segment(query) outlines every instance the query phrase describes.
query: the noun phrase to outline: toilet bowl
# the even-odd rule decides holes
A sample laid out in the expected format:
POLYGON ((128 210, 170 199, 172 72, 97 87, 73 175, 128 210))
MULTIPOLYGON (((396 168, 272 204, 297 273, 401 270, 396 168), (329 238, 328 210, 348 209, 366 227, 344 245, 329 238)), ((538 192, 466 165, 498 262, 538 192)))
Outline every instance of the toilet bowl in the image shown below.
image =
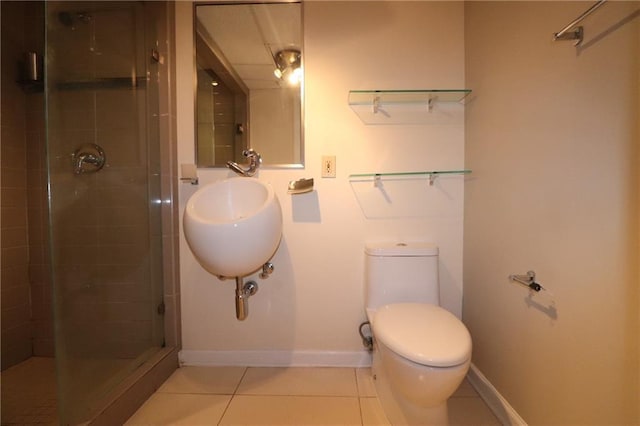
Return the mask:
POLYGON ((437 246, 421 243, 379 243, 365 247, 366 260, 365 283, 366 312, 370 323, 373 336, 373 360, 372 371, 378 398, 389 421, 394 425, 448 425, 447 401, 463 380, 470 366, 472 345, 470 334, 462 322, 453 314, 439 306, 438 253, 437 246))
POLYGON ((374 338, 374 357, 372 370, 375 377, 375 384, 380 402, 390 422, 394 425, 444 425, 448 423, 447 400, 456 390, 464 378, 469 368, 471 357, 471 341, 468 331, 458 319, 446 310, 437 306, 428 304, 408 303, 386 305, 374 312, 372 327, 374 338))

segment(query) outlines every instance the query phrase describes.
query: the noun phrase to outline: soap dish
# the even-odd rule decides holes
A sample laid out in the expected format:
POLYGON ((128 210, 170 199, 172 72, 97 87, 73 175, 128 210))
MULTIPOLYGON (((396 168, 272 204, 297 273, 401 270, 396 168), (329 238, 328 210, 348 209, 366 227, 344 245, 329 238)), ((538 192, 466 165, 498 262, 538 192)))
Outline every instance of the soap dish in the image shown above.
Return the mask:
POLYGON ((290 181, 288 187, 288 194, 300 194, 312 191, 313 189, 314 182, 313 178, 304 178, 294 181, 290 181))

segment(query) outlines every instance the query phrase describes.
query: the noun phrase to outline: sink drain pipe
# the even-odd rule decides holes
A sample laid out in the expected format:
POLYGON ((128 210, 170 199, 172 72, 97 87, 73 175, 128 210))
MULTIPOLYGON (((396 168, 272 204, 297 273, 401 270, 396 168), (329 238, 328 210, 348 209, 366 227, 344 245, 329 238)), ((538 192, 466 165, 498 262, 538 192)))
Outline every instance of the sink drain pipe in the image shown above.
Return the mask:
POLYGON ((247 283, 243 283, 243 277, 236 277, 236 296, 235 300, 236 312, 236 318, 241 321, 245 320, 248 315, 248 301, 249 297, 255 294, 258 289, 258 284, 254 281, 248 281, 247 283))

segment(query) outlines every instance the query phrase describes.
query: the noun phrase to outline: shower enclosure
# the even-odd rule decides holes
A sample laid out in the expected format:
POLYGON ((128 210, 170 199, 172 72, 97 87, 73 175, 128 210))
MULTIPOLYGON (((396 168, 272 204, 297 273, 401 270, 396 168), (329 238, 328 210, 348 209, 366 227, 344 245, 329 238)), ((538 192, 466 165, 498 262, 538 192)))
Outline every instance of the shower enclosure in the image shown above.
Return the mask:
MULTIPOLYGON (((42 313, 31 317, 31 355, 41 357, 54 356, 57 381, 58 420, 60 424, 79 424, 92 419, 113 396, 113 392, 134 372, 159 353, 165 345, 163 263, 163 176, 160 140, 160 63, 163 59, 158 50, 157 16, 149 11, 154 2, 68 1, 48 1, 40 4, 44 18, 44 48, 41 52, 25 53, 17 82, 28 99, 43 99, 43 124, 41 145, 31 145, 27 136, 25 186, 36 214, 28 213, 29 271, 39 271, 40 281, 34 286, 34 273, 30 273, 31 312, 39 312, 35 305, 43 306, 42 313), (40 166, 31 168, 28 163, 40 160, 40 166)), ((26 133, 36 111, 27 111, 26 133)))
POLYGON ((160 207, 160 171, 158 125, 157 59, 153 53, 156 39, 152 25, 145 25, 144 5, 139 2, 47 2, 46 79, 47 140, 49 163, 49 196, 51 263, 55 291, 56 361, 59 391, 59 411, 69 424, 90 417, 96 403, 105 397, 114 384, 122 380, 163 345, 162 250, 160 207))

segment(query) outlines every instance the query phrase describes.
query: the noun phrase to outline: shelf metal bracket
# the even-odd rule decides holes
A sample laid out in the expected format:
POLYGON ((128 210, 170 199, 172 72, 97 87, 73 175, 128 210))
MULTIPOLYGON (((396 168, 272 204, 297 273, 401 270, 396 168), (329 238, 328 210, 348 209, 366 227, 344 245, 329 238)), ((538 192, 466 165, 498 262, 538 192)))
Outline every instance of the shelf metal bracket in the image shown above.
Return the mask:
POLYGON ((594 4, 587 10, 582 14, 564 27, 563 29, 556 33, 554 33, 554 40, 576 40, 574 46, 578 46, 582 43, 584 36, 584 30, 582 26, 575 27, 578 24, 597 9, 603 5, 607 0, 599 0, 594 4))
POLYGON ((438 98, 437 96, 429 96, 428 103, 428 111, 430 114, 433 110, 434 105, 438 98))
POLYGON ((432 186, 434 185, 435 181, 438 176, 437 172, 433 172, 429 174, 429 185, 432 186))
POLYGON ((578 26, 578 27, 570 31, 565 32, 561 34, 559 33, 554 34, 554 40, 577 40, 574 42, 574 46, 578 46, 582 43, 584 36, 584 30, 582 26, 578 26))
POLYGON ((380 96, 374 96, 373 98, 372 109, 374 114, 376 114, 379 112, 380 106, 380 96))

